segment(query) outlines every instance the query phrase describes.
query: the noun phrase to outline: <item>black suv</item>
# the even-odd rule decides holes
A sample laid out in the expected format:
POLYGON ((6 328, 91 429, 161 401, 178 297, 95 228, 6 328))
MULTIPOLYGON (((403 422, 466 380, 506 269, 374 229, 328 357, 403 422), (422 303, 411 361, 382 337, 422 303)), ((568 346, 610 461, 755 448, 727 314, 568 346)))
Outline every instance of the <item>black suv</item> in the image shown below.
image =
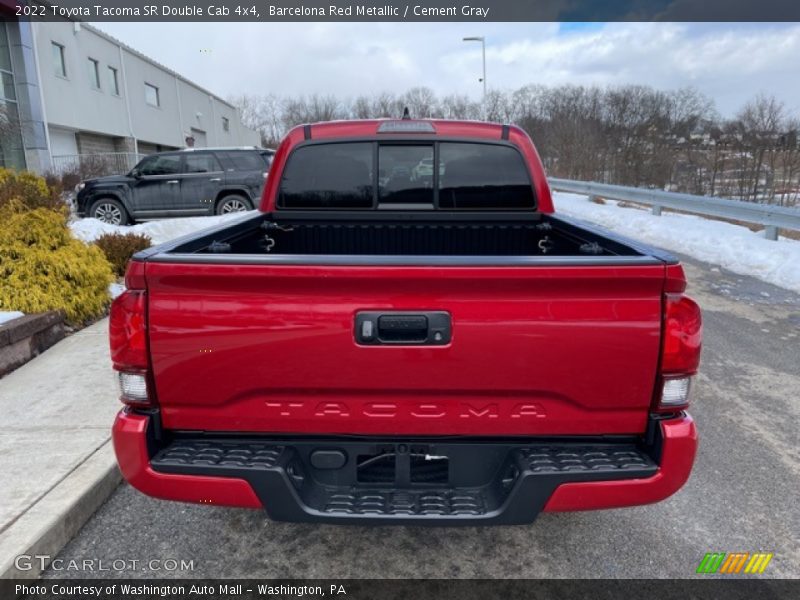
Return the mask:
POLYGON ((92 217, 113 225, 123 225, 139 220, 173 217, 221 214, 251 210, 257 206, 274 150, 253 148, 213 148, 191 149, 153 154, 144 158, 126 175, 101 177, 83 182, 77 185, 76 207, 78 215, 92 217))

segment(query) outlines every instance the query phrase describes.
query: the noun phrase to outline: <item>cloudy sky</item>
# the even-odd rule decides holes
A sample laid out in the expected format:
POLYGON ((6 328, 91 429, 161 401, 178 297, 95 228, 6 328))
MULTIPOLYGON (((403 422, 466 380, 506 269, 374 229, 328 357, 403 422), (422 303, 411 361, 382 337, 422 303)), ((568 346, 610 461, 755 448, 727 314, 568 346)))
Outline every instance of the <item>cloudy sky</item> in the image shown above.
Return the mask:
POLYGON ((221 96, 271 93, 288 94, 333 93, 347 97, 386 90, 400 92, 417 85, 429 86, 439 93, 465 93, 480 99, 480 44, 461 42, 463 36, 484 35, 487 40, 487 80, 491 88, 513 89, 529 83, 599 85, 633 83, 665 88, 693 86, 713 98, 719 111, 726 116, 734 114, 745 101, 760 91, 778 96, 794 113, 800 113, 800 24, 593 23, 589 24, 529 23, 366 24, 362 23, 98 23, 99 28, 221 96))

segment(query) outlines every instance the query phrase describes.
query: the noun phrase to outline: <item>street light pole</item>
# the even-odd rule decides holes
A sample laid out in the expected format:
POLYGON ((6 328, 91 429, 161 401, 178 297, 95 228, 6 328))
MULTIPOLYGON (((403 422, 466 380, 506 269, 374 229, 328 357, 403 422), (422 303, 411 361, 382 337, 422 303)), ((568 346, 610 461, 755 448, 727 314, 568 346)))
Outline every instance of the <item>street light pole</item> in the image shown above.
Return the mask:
POLYGON ((481 79, 483 86, 483 115, 485 120, 487 117, 487 111, 486 100, 487 94, 486 71, 485 36, 473 36, 471 37, 464 37, 461 41, 468 42, 476 41, 481 43, 482 49, 482 79, 481 79))

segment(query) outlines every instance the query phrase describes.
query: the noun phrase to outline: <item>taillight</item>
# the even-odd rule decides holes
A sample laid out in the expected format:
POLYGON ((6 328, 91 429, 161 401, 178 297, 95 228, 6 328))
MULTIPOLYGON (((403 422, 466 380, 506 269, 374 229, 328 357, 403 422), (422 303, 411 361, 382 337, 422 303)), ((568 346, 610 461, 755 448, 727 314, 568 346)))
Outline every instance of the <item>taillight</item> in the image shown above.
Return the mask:
POLYGON ((665 305, 665 327, 662 354, 661 374, 675 373, 686 374, 696 374, 699 365, 702 337, 702 326, 701 313, 698 305, 689 297, 678 294, 667 294, 665 305))
POLYGON ((682 409, 688 405, 692 379, 696 373, 699 365, 702 341, 702 321, 700 308, 692 299, 681 294, 665 294, 664 332, 662 342, 661 363, 659 371, 659 384, 657 392, 657 410, 664 412, 682 409))
POLYGON ((146 323, 146 292, 142 290, 127 290, 115 299, 111 306, 109 332, 110 337, 111 357, 114 368, 121 371, 132 369, 147 370, 146 323))
MULTIPOLYGON (((115 299, 111 306, 109 324, 110 349, 113 368, 118 371, 118 376, 121 393, 121 400, 125 403, 137 406, 145 406, 151 404, 151 395, 149 391, 149 363, 147 349, 146 318, 146 292, 141 289, 128 289, 115 299)), ((131 263, 126 279, 126 283, 139 282, 138 272, 140 263, 131 263)))

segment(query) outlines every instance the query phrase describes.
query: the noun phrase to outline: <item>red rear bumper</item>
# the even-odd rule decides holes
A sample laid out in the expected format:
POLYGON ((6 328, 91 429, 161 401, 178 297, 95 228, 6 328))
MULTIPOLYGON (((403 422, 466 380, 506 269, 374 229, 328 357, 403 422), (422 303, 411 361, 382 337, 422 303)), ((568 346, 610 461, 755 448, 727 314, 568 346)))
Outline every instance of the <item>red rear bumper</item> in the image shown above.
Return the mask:
POLYGON ((263 506, 249 484, 243 480, 218 477, 177 475, 156 472, 151 467, 147 444, 147 430, 149 417, 122 410, 117 416, 112 431, 114 447, 121 473, 132 486, 147 495, 163 499, 237 507, 260 508, 263 506))
MULTIPOLYGON (((591 481, 564 483, 557 487, 544 506, 543 511, 574 511, 632 506, 657 502, 668 497, 680 489, 687 480, 691 471, 698 443, 695 425, 690 415, 661 421, 662 447, 657 471, 652 477, 606 481, 591 481)), ((151 468, 147 442, 148 417, 123 410, 118 414, 113 429, 113 441, 120 469, 126 480, 138 490, 153 497, 189 502, 251 508, 263 508, 262 503, 248 481, 236 478, 175 474, 157 472, 151 468)))
POLYGON ((551 512, 588 510, 623 507, 654 503, 666 499, 680 489, 688 479, 693 465, 698 443, 697 431, 693 419, 686 413, 681 417, 660 422, 663 439, 661 458, 658 471, 654 476, 648 478, 612 481, 565 483, 557 488, 545 506, 544 511, 551 512))

